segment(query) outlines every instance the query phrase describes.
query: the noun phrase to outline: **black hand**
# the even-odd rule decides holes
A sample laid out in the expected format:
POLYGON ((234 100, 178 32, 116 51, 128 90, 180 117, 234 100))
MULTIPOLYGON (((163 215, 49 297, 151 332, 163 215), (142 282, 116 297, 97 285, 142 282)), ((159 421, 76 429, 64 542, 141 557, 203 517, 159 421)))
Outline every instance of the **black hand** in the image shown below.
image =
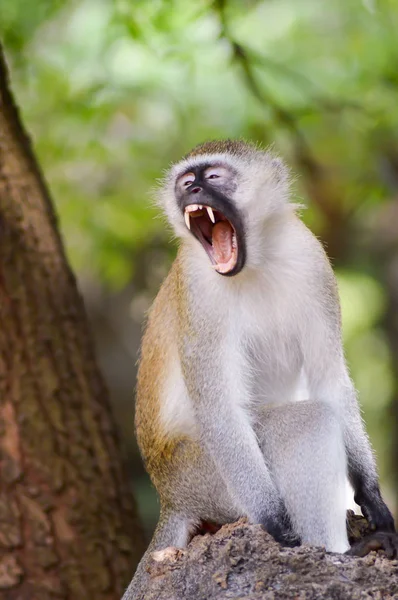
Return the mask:
POLYGON ((268 517, 264 518, 262 525, 267 532, 270 533, 277 542, 284 546, 293 547, 300 545, 301 542, 299 537, 294 532, 290 519, 284 506, 281 506, 278 516, 268 517))
POLYGON ((394 520, 388 508, 381 497, 380 491, 378 486, 374 486, 371 488, 362 486, 355 495, 354 500, 361 508, 363 514, 368 521, 371 527, 377 530, 389 532, 395 532, 394 520))

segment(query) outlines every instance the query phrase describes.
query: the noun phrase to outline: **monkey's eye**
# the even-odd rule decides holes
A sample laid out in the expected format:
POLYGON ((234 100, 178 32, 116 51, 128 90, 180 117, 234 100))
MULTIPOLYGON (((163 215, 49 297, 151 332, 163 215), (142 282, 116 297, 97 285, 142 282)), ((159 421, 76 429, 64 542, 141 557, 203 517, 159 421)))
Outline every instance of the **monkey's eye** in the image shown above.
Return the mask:
POLYGON ((208 180, 214 180, 219 179, 223 177, 227 177, 228 173, 226 169, 221 166, 217 166, 219 167, 213 167, 206 170, 205 174, 205 178, 208 180))
POLYGON ((195 180, 195 175, 192 173, 186 173, 180 178, 179 183, 182 187, 187 187, 192 184, 195 180))

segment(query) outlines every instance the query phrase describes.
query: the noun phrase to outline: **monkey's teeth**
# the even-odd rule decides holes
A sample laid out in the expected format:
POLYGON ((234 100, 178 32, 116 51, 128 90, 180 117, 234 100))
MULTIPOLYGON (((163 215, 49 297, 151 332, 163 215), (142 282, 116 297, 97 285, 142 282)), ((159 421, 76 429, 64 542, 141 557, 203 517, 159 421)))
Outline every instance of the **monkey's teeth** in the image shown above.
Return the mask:
POLYGON ((188 229, 190 230, 190 219, 189 212, 185 212, 184 215, 185 222, 188 229))
POLYGON ((206 207, 208 214, 208 215, 213 224, 215 223, 215 219, 213 211, 211 207, 209 206, 206 207))
POLYGON ((233 233, 232 238, 232 248, 235 249, 236 249, 237 245, 236 239, 236 235, 237 234, 233 233))

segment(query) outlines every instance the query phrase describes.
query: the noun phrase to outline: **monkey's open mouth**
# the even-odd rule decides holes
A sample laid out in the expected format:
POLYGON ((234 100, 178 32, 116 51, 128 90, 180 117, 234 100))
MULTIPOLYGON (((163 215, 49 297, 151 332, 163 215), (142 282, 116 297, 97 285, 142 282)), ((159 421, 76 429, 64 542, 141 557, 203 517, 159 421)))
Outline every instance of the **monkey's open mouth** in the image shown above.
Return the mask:
POLYGON ((201 243, 208 255, 215 270, 221 274, 229 274, 235 269, 238 259, 238 247, 236 231, 232 223, 219 211, 207 206, 196 204, 191 204, 185 207, 184 216, 186 225, 201 243))

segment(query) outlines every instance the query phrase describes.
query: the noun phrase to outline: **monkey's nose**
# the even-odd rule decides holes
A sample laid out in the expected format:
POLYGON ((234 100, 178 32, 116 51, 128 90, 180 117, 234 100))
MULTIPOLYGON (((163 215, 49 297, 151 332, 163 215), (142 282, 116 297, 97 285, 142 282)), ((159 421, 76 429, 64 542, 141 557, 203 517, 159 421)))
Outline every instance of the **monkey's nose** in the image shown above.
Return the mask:
POLYGON ((196 186, 188 191, 190 192, 188 193, 192 194, 196 194, 202 191, 202 188, 198 186, 196 186))

